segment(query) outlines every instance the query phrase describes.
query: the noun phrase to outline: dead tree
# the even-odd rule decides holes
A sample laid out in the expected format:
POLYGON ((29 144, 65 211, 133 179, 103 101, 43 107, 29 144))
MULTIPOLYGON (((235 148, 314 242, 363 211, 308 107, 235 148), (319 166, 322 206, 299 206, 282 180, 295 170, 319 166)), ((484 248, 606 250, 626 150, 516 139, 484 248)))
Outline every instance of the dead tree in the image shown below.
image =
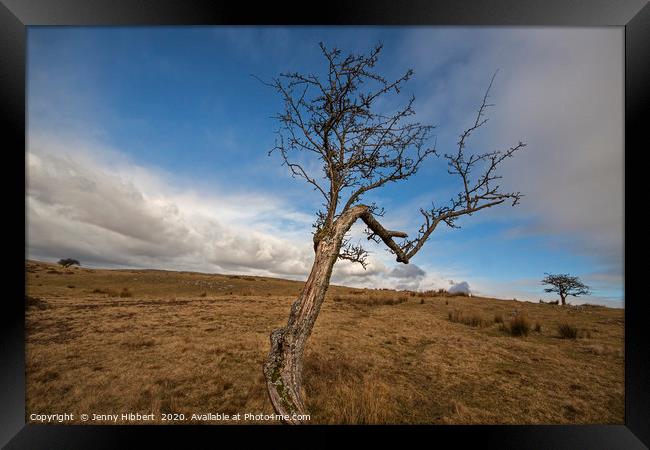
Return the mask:
POLYGON ((294 177, 301 177, 323 197, 322 208, 317 214, 313 236, 314 262, 301 294, 292 305, 287 325, 271 332, 271 348, 263 367, 270 399, 276 412, 284 417, 287 424, 301 423, 295 415, 307 413, 302 394, 303 353, 326 294, 334 265, 339 258, 367 265, 367 251, 346 239, 350 228, 359 218, 365 224, 368 239, 384 243, 400 263, 408 264, 440 224, 457 228, 456 219, 507 202, 515 206, 522 196, 519 192, 503 193, 496 181, 500 177, 494 172, 500 163, 525 146, 522 142, 506 150, 467 155, 464 146, 470 135, 488 121, 485 116, 493 75, 472 125, 461 134, 455 152, 442 155, 448 165, 448 172, 457 177, 460 192, 447 203, 420 209, 423 221, 416 236, 409 239, 405 232, 386 229, 377 218, 384 214, 378 207, 361 203, 364 195, 387 184, 405 180, 414 175, 427 158, 441 156, 431 143, 433 126, 413 121, 415 97, 410 97, 402 107, 389 114, 377 109, 377 100, 391 94, 398 94, 414 73, 411 69, 395 80, 388 80, 374 70, 382 47, 378 45, 367 54, 343 56, 338 48, 328 49, 321 42, 320 47, 327 65, 323 75, 294 73, 285 73, 265 84, 273 87, 283 100, 284 108, 276 117, 280 124, 276 145, 269 153, 277 152, 294 177), (308 157, 315 158, 321 171, 309 171, 308 157))
POLYGON ((578 277, 567 274, 553 274, 545 273, 545 277, 541 282, 542 284, 552 286, 544 289, 545 292, 559 294, 562 305, 566 305, 566 300, 567 296, 572 296, 577 297, 581 295, 588 295, 591 293, 590 288, 581 281, 580 281, 578 277))

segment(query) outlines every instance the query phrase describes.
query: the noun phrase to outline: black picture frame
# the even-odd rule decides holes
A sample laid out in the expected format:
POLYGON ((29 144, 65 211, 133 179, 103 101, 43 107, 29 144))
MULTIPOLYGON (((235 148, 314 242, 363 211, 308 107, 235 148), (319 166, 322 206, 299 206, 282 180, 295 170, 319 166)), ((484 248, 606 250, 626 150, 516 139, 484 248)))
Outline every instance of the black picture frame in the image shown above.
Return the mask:
MULTIPOLYGON (((638 211, 640 193, 631 187, 634 180, 644 179, 635 158, 648 148, 642 117, 650 104, 650 7, 647 0, 539 0, 460 0, 444 2, 413 0, 407 3, 387 0, 328 1, 322 8, 310 7, 307 2, 293 4, 269 2, 254 5, 235 2, 163 0, 0 0, 0 111, 5 130, 3 135, 5 168, 2 178, 2 192, 10 194, 11 209, 5 210, 5 239, 11 249, 5 253, 3 313, 1 326, 0 419, 0 443, 8 448, 134 448, 135 438, 146 438, 149 446, 155 441, 186 448, 189 438, 202 438, 210 447, 223 444, 224 434, 236 442, 278 431, 297 437, 317 433, 319 444, 359 432, 364 438, 385 439, 405 430, 427 446, 447 442, 457 445, 475 444, 484 447, 554 449, 625 449, 646 448, 650 443, 650 362, 644 298, 639 290, 638 277, 644 265, 639 257, 641 250, 631 236, 636 236, 632 211, 638 211), (625 200, 625 351, 625 425, 517 426, 302 427, 286 428, 267 426, 250 427, 240 426, 105 426, 25 425, 25 406, 24 305, 25 249, 18 236, 25 236, 25 202, 20 196, 25 189, 25 140, 25 111, 26 25, 217 25, 222 24, 339 25, 451 25, 584 26, 625 26, 625 200)), ((281 445, 291 445, 285 436, 281 445)))

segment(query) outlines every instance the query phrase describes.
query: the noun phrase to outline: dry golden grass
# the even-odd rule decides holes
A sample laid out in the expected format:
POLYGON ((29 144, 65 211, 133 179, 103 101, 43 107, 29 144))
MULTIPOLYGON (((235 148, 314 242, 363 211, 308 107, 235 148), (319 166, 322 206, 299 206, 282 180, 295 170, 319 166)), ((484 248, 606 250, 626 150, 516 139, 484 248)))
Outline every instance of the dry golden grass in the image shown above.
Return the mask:
POLYGON ((461 310, 457 309, 456 310, 448 312, 448 319, 455 323, 460 323, 474 327, 479 327, 488 326, 490 323, 480 316, 481 315, 473 314, 469 315, 461 310))
MULTIPOLYGON (((312 423, 536 424, 599 423, 624 423, 624 333, 623 310, 594 307, 577 309, 541 304, 470 297, 331 287, 305 353, 304 384, 312 423), (541 330, 516 338, 499 328, 522 313, 541 330), (577 340, 559 338, 558 325, 569 322, 580 331, 577 340), (458 310, 461 317, 482 318, 479 328, 448 320, 458 310)), ((268 278, 143 270, 96 270, 81 268, 62 270, 51 264, 28 261, 27 266, 26 332, 27 414, 34 413, 149 413, 272 413, 260 367, 269 348, 269 333, 287 321, 289 308, 303 283, 268 278)))

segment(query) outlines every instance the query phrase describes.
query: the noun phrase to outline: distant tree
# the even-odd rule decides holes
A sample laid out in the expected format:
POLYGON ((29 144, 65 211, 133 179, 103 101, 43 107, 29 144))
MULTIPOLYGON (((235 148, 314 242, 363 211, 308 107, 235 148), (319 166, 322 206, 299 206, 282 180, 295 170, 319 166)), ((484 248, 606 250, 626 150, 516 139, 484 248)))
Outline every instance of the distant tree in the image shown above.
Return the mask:
POLYGON ((65 258, 67 259, 62 259, 58 261, 58 264, 63 266, 65 268, 69 267, 73 265, 80 265, 80 262, 77 260, 70 258, 65 258))
POLYGON ((577 297, 581 295, 588 295, 591 293, 590 288, 581 281, 580 281, 578 277, 567 274, 553 274, 545 273, 546 277, 541 282, 542 284, 552 286, 544 289, 545 292, 554 293, 559 294, 562 306, 566 304, 566 297, 570 295, 571 296, 577 297))
POLYGON ((486 90, 474 121, 460 136, 456 150, 443 155, 449 172, 458 181, 459 191, 450 201, 431 205, 429 209, 420 209, 422 224, 414 237, 409 238, 406 232, 387 229, 379 222, 384 212, 374 204, 362 204, 363 197, 376 189, 406 180, 416 173, 426 159, 439 156, 431 136, 432 126, 413 121, 415 97, 411 96, 402 107, 391 113, 387 108, 391 103, 383 99, 391 92, 399 93, 414 72, 409 70, 396 80, 388 80, 374 70, 382 47, 378 45, 368 54, 344 56, 338 48, 329 49, 320 44, 326 67, 323 74, 286 73, 266 84, 274 88, 283 100, 284 108, 276 117, 280 124, 275 150, 294 177, 303 179, 322 196, 323 208, 318 212, 314 226, 313 245, 315 256, 311 272, 298 298, 292 305, 287 325, 271 332, 271 349, 263 366, 272 405, 277 413, 289 418, 287 423, 301 423, 294 415, 305 414, 306 408, 302 398, 302 373, 304 349, 324 300, 336 260, 348 260, 366 266, 367 252, 359 245, 352 244, 347 236, 352 225, 360 219, 365 225, 368 239, 384 243, 400 263, 407 264, 419 251, 438 226, 457 228, 456 219, 508 202, 515 206, 521 197, 520 192, 504 192, 498 183, 497 166, 526 145, 520 142, 506 150, 467 154, 464 147, 471 134, 487 122, 486 112, 490 87, 486 90))

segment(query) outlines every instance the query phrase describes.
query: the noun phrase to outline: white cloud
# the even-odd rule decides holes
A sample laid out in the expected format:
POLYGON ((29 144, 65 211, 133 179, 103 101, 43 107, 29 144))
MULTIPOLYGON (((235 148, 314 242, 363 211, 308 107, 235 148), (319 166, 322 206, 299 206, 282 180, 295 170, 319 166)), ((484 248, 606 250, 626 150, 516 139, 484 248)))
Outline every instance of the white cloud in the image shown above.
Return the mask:
POLYGON ((308 271, 312 259, 306 215, 287 207, 279 200, 260 194, 197 193, 170 185, 164 174, 131 164, 115 150, 99 148, 92 143, 73 142, 68 145, 49 136, 33 136, 30 141, 27 163, 28 254, 51 258, 73 256, 88 262, 212 271, 268 272, 273 274, 302 275, 308 271), (280 233, 268 233, 280 221, 290 223, 294 239, 289 240, 280 233), (108 163, 107 155, 117 156, 108 163))
MULTIPOLYGON (((180 187, 173 175, 139 166, 114 149, 102 147, 95 142, 35 134, 30 137, 27 159, 27 249, 29 257, 51 259, 73 257, 85 263, 109 266, 128 266, 230 273, 249 273, 299 279, 305 279, 313 261, 311 230, 312 217, 288 206, 281 200, 263 193, 210 191, 206 193, 180 187)), ((347 261, 339 261, 334 270, 333 281, 355 286, 375 286, 395 287, 395 283, 416 287, 425 273, 415 265, 392 269, 383 262, 390 256, 372 254, 367 269, 347 261)), ((357 237, 362 235, 358 225, 352 234, 357 237)))
POLYGON ((447 292, 455 294, 457 293, 470 294, 471 292, 469 284, 465 281, 457 283, 453 283, 449 288, 447 292))

